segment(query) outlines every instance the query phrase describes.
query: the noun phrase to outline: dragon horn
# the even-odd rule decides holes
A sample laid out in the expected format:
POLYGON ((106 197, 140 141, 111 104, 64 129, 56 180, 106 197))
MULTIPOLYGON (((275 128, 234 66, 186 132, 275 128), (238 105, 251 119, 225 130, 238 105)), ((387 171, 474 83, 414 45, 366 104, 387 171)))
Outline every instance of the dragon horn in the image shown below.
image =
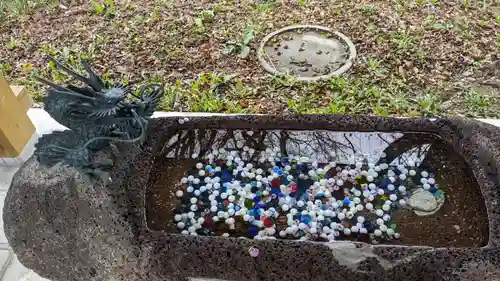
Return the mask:
POLYGON ((51 57, 50 60, 59 68, 66 72, 72 76, 85 83, 88 84, 88 78, 84 77, 85 76, 80 75, 71 69, 67 67, 60 62, 54 58, 51 57))
POLYGON ((57 90, 62 91, 67 91, 67 89, 61 86, 56 84, 53 82, 37 76, 34 76, 33 78, 44 84, 45 84, 57 90))
POLYGON ((53 88, 59 93, 75 96, 80 97, 86 99, 92 100, 96 100, 95 98, 89 97, 78 93, 71 90, 58 85, 53 82, 47 80, 37 76, 34 76, 34 78, 40 82, 49 86, 53 88))
POLYGON ((104 89, 105 87, 105 85, 101 78, 93 71, 87 61, 82 59, 81 61, 82 65, 85 70, 89 75, 88 81, 90 82, 88 84, 98 92, 104 89))

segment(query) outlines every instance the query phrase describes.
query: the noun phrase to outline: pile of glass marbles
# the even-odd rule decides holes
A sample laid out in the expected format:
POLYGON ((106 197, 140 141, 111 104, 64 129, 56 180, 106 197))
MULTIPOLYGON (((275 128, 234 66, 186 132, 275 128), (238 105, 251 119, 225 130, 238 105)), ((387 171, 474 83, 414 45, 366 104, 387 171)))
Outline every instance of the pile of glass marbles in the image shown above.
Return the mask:
POLYGON ((353 165, 340 165, 334 162, 335 154, 331 153, 329 162, 319 163, 311 158, 291 155, 281 156, 279 149, 268 149, 257 154, 254 149, 244 147, 242 151, 213 150, 200 159, 197 154, 192 156, 199 161, 180 182, 180 188, 175 192, 180 202, 172 219, 181 233, 187 235, 216 235, 242 237, 258 239, 292 239, 322 241, 349 240, 376 243, 400 238, 400 234, 396 231, 396 225, 392 219, 392 214, 400 208, 405 208, 413 190, 420 188, 433 192, 439 191, 433 173, 413 167, 400 165, 392 166, 379 160, 377 164, 361 159, 353 165))

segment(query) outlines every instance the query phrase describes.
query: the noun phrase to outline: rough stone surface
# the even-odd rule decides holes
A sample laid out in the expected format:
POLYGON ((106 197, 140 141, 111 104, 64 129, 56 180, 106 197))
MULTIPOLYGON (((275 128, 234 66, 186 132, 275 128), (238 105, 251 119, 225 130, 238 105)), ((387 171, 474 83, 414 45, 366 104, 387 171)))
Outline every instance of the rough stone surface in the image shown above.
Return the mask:
POLYGON ((215 279, 244 281, 301 280, 375 280, 405 281, 414 280, 454 281, 459 280, 497 280, 500 275, 500 186, 499 182, 500 136, 499 129, 479 122, 460 119, 408 119, 352 116, 241 116, 225 117, 196 117, 181 125, 176 118, 159 118, 151 121, 145 150, 140 153, 128 149, 117 159, 116 168, 107 178, 90 180, 80 176, 74 169, 58 166, 48 170, 40 166, 35 159, 28 160, 15 176, 5 202, 4 220, 7 239, 22 263, 44 277, 56 281, 182 281, 202 277, 215 279), (165 140, 162 136, 169 130, 202 128, 270 129, 325 129, 345 131, 416 132, 435 133, 452 144, 469 163, 481 187, 487 208, 490 227, 489 244, 482 248, 441 248, 354 244, 350 243, 334 244, 277 240, 252 240, 236 238, 188 236, 152 231, 147 228, 145 213, 145 192, 154 157, 162 152, 157 150, 165 140), (247 251, 251 247, 259 248, 259 256, 251 257, 247 251))

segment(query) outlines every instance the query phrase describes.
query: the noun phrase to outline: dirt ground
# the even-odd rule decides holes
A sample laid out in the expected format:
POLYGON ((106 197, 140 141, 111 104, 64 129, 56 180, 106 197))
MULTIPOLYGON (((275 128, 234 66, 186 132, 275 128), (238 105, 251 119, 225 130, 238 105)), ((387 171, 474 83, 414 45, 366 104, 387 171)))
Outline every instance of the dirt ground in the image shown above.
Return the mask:
POLYGON ((55 56, 81 70, 78 63, 81 58, 88 59, 98 72, 110 81, 143 82, 165 82, 166 96, 160 109, 189 111, 259 113, 346 113, 380 115, 426 116, 460 115, 472 117, 500 117, 500 5, 494 1, 446 0, 375 0, 371 1, 329 0, 234 1, 226 0, 175 1, 168 0, 122 1, 105 0, 101 2, 77 1, 66 3, 50 0, 29 1, 23 9, 6 6, 0 24, 0 69, 12 83, 27 85, 38 103, 43 100, 44 88, 32 79, 32 75, 40 75, 62 84, 68 77, 48 63, 47 56, 55 56), (319 24, 339 31, 349 36, 356 45, 358 56, 354 65, 344 76, 316 83, 302 83, 290 78, 269 76, 259 66, 255 52, 261 38, 276 29, 293 24, 319 24), (234 54, 225 54, 222 50, 233 41, 240 44, 245 30, 250 30, 255 36, 248 45, 251 50, 249 56, 243 60, 234 54))

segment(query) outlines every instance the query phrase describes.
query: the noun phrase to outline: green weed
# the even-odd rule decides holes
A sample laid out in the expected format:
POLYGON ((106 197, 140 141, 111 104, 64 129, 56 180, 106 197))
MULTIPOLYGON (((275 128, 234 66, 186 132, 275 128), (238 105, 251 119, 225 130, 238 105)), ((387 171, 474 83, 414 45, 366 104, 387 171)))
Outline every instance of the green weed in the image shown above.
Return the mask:
POLYGON ((6 0, 8 1, 3 0, 5 1, 0 1, 0 18, 2 18, 6 15, 19 15, 27 13, 29 8, 29 4, 27 0, 6 0))
POLYGON ((207 92, 203 92, 198 95, 199 101, 196 103, 191 104, 191 109, 195 112, 219 112, 223 111, 224 107, 224 102, 213 95, 213 93, 207 92))
POLYGON ((299 5, 304 7, 305 6, 308 4, 308 0, 297 0, 297 2, 299 5))
POLYGON ((39 51, 49 56, 54 57, 57 53, 57 52, 54 46, 49 43, 45 43, 40 46, 39 51))
POLYGON ((387 89, 382 88, 376 84, 373 83, 370 79, 364 80, 340 77, 336 77, 328 80, 327 87, 332 93, 333 98, 329 107, 341 112, 352 114, 372 114, 385 116, 388 115, 397 115, 404 116, 411 112, 416 110, 415 105, 409 102, 410 97, 407 91, 399 85, 393 85, 389 84, 387 89))
POLYGON ((151 20, 150 19, 144 16, 138 15, 139 16, 135 16, 133 20, 133 24, 135 25, 139 25, 147 23, 151 20))
POLYGON ((416 4, 420 7, 422 7, 424 4, 424 0, 416 0, 416 4))
POLYGON ((456 27, 455 26, 453 23, 433 23, 429 25, 429 28, 436 30, 450 30, 456 27))
POLYGON ((156 8, 151 12, 150 16, 150 20, 153 22, 158 22, 162 20, 162 15, 158 9, 156 8))
POLYGON ((375 110, 375 115, 379 116, 383 116, 385 117, 389 116, 389 113, 387 109, 382 105, 380 101, 378 101, 375 110))
POLYGON ((427 53, 423 50, 418 49, 418 50, 414 51, 416 52, 412 54, 412 55, 417 58, 420 63, 424 63, 427 57, 428 57, 427 53))
POLYGON ((469 9, 471 2, 470 4, 470 0, 461 0, 461 7, 465 10, 467 11, 469 9))
POLYGON ((233 54, 243 59, 247 58, 250 53, 250 47, 248 46, 251 41, 253 40, 254 36, 254 29, 248 26, 245 30, 244 35, 241 41, 229 41, 226 45, 222 51, 225 54, 233 54))
POLYGON ((465 100, 466 106, 468 110, 468 115, 471 117, 488 117, 494 115, 491 108, 493 101, 493 97, 483 94, 482 94, 475 90, 471 89, 465 93, 465 100))
POLYGON ((94 41, 96 45, 100 47, 104 47, 109 41, 110 40, 110 36, 105 34, 98 34, 94 37, 94 41))
POLYGON ((370 72, 374 74, 376 76, 384 76, 386 72, 381 66, 381 60, 371 56, 367 56, 366 59, 370 72))
POLYGON ((363 14, 369 15, 376 11, 378 7, 374 4, 363 4, 359 6, 359 8, 363 14))
POLYGON ((165 93, 163 98, 158 106, 158 110, 169 111, 173 111, 178 109, 174 108, 176 102, 176 98, 180 95, 181 90, 179 86, 180 85, 180 81, 176 81, 176 85, 166 85, 164 89, 165 93))
POLYGON ((487 26, 488 25, 488 21, 486 20, 481 20, 481 19, 477 21, 480 26, 487 26))
POLYGON ((19 41, 15 39, 10 39, 12 40, 7 43, 7 48, 10 50, 15 48, 19 46, 20 44, 20 42, 19 41))
POLYGON ((438 116, 439 114, 439 107, 442 101, 440 97, 437 95, 429 93, 427 93, 420 97, 417 101, 420 108, 420 111, 426 116, 438 116))
POLYGON ((242 112, 243 108, 239 108, 238 104, 228 98, 228 95, 231 89, 230 83, 231 84, 236 75, 226 75, 214 73, 208 73, 197 76, 199 77, 192 82, 185 85, 179 84, 177 89, 180 89, 180 94, 185 101, 191 111, 200 112, 242 112))
POLYGON ((403 13, 407 11, 410 7, 411 2, 407 0, 393 0, 393 1, 395 5, 396 11, 399 13, 403 13))
POLYGON ((8 62, 2 63, 0 61, 0 73, 4 73, 2 74, 6 75, 11 73, 13 69, 11 65, 12 64, 6 63, 8 62))
POLYGON ((27 64, 23 64, 25 63, 21 64, 21 68, 23 72, 28 73, 30 73, 33 68, 33 65, 29 63, 27 64))
POLYGON ((256 7, 257 12, 262 13, 266 13, 271 11, 275 9, 276 8, 276 4, 274 3, 263 3, 261 4, 257 4, 256 7))
POLYGON ((401 32, 396 32, 392 40, 396 45, 398 50, 406 51, 410 49, 413 45, 414 41, 409 31, 399 31, 401 32))
POLYGON ((202 33, 204 33, 206 30, 205 24, 213 21, 213 19, 215 16, 215 14, 213 10, 202 10, 195 19, 195 23, 197 27, 197 32, 202 33))
POLYGON ((257 94, 257 89, 253 87, 250 87, 244 83, 241 79, 233 79, 235 80, 230 83, 226 82, 226 84, 229 84, 230 89, 232 96, 233 96, 240 99, 244 99, 255 96, 256 92, 257 94))
POLYGON ((98 1, 96 0, 92 0, 91 2, 91 6, 94 13, 100 16, 104 16, 108 18, 111 18, 115 16, 117 11, 116 8, 115 1, 113 0, 102 0, 98 1))
POLYGON ((309 105, 307 103, 306 105, 306 100, 303 98, 302 98, 298 100, 296 99, 289 99, 287 102, 288 107, 293 110, 294 113, 299 113, 297 114, 305 113, 306 110, 309 109, 309 105))
POLYGON ((293 87, 298 82, 296 78, 293 76, 284 76, 270 75, 266 77, 268 77, 268 81, 277 89, 285 87, 293 87))
POLYGON ((51 77, 54 82, 62 82, 66 81, 69 77, 66 73, 58 69, 55 64, 51 61, 50 60, 48 64, 49 68, 51 77))

